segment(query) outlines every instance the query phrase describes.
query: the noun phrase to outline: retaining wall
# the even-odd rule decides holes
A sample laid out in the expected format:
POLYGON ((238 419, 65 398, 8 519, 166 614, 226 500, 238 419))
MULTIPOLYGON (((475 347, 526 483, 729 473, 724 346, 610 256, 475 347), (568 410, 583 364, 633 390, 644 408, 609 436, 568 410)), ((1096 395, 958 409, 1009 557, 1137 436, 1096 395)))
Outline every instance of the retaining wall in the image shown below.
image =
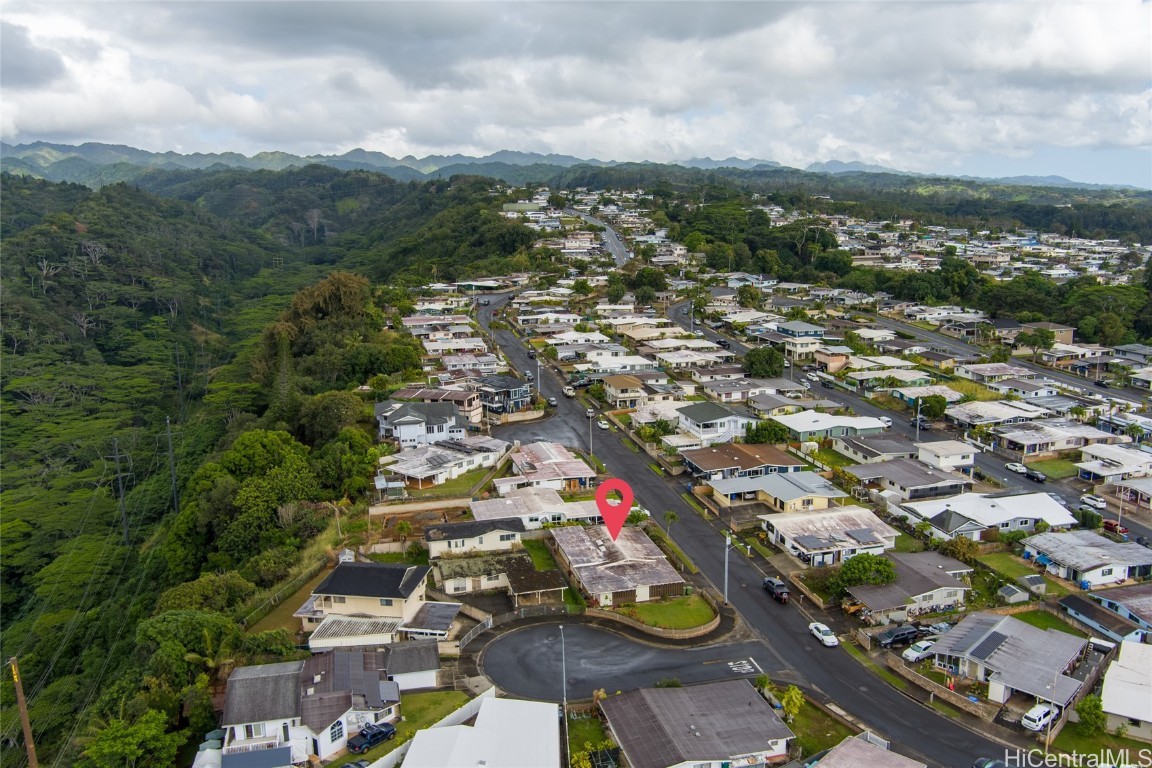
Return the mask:
POLYGON ((974 702, 967 697, 945 687, 909 668, 904 660, 889 652, 885 657, 886 665, 897 674, 931 693, 949 704, 989 722, 993 722, 1001 706, 978 702, 974 702))
POLYGON ((586 608, 583 615, 615 621, 657 637, 668 639, 686 639, 698 637, 709 633, 719 626, 720 618, 718 611, 712 620, 697 627, 682 629, 672 629, 655 627, 611 611, 593 608, 586 608))

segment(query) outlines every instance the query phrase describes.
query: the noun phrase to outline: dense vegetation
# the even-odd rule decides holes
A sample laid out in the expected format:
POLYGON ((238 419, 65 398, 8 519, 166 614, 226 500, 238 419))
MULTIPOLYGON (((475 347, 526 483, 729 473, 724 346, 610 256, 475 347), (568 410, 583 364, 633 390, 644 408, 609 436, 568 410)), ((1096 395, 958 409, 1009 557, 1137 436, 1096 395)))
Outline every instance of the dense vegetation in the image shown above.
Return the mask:
MULTIPOLYGON (((284 632, 244 633, 240 622, 264 595, 334 543, 332 518, 361 508, 375 458, 370 404, 420 370, 419 348, 393 328, 421 283, 534 269, 557 275, 567 268, 555 252, 534 248, 531 230, 498 214, 501 203, 521 196, 494 181, 470 176, 406 183, 370 172, 313 166, 285 171, 150 171, 133 182, 98 189, 1 175, 5 268, 0 316, 1 409, 4 420, 0 592, 5 656, 19 656, 42 761, 60 766, 172 765, 177 750, 211 726, 213 688, 235 664, 282 657, 294 651, 284 632)), ((923 301, 965 301, 997 311, 1075 322, 1102 341, 1152 335, 1147 287, 1102 287, 1085 278, 1058 286, 1033 275, 994 285, 960 259, 947 259, 941 272, 924 275, 853 269, 818 219, 774 228, 763 211, 748 211, 748 180, 676 171, 669 181, 656 180, 657 214, 712 265, 881 290, 923 301)), ((612 277, 608 291, 652 297, 668 285, 662 271, 635 265, 612 277)), ((11 681, 0 687, 4 738, 20 738, 11 681)), ((6 749, 0 766, 21 765, 21 751, 6 749)))

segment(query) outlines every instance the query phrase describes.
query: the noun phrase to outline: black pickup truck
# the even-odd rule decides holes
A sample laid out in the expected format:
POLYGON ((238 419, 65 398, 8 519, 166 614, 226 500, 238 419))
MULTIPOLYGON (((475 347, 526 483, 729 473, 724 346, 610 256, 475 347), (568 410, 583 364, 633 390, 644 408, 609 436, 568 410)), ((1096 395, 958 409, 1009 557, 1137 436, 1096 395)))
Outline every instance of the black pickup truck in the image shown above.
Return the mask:
POLYGON ((788 603, 790 595, 789 589, 787 585, 783 580, 777 578, 769 577, 763 579, 763 587, 773 598, 782 603, 788 603))

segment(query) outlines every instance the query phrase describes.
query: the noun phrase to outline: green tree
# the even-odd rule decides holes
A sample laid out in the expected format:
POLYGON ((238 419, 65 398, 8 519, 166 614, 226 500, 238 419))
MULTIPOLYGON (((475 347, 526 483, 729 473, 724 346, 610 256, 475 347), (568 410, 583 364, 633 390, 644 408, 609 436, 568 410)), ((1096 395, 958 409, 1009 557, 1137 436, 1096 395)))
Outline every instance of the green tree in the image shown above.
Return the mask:
POLYGON ((157 602, 156 610, 157 614, 175 610, 203 610, 221 613, 225 613, 240 604, 255 592, 255 586, 236 572, 227 572, 222 574, 210 573, 204 574, 195 580, 178 585, 163 592, 157 602))
POLYGON ((1033 354, 1033 361, 1035 361, 1040 351, 1051 349, 1055 343, 1055 335, 1052 330, 1045 328, 1037 328, 1031 331, 1024 331, 1017 334, 1015 341, 1017 346, 1025 347, 1031 349, 1033 354))
POLYGON ((785 715, 785 719, 790 722, 799 714, 805 702, 803 693, 796 685, 789 685, 787 689, 780 695, 780 703, 785 715))
POLYGON ((750 378, 771 378, 780 376, 784 369, 784 357, 777 349, 768 346, 749 349, 744 356, 744 366, 750 378))
POLYGON ((1096 736, 1102 734, 1106 727, 1107 717, 1102 708, 1102 698, 1097 694, 1089 694, 1076 704, 1075 710, 1079 717, 1077 727, 1081 734, 1088 736, 1096 736))
POLYGON ((936 420, 943 417, 948 406, 946 398, 941 395, 930 395, 920 400, 919 410, 921 415, 930 420, 936 420))
POLYGON ((594 292, 591 283, 585 278, 580 278, 575 280, 572 286, 572 290, 579 296, 586 296, 594 292))
POLYGON ((406 541, 407 536, 411 535, 413 528, 412 524, 406 520, 399 520, 395 526, 395 533, 401 537, 402 542, 406 541))
POLYGON ((321 445, 333 439, 343 428, 355 425, 365 412, 364 402, 354 393, 342 391, 330 391, 315 396, 305 401, 302 405, 299 418, 300 431, 305 443, 315 446, 321 445))
POLYGON ((647 285, 642 285, 633 292, 638 305, 650 305, 657 299, 656 291, 651 287, 647 285))
POLYGON ((979 552, 979 546, 975 541, 963 536, 957 536, 941 544, 939 551, 943 554, 966 563, 972 563, 979 552))
POLYGON ((752 309, 758 308, 763 297, 760 291, 752 285, 741 285, 737 290, 736 296, 738 304, 742 307, 752 309))
POLYGON ((668 510, 664 512, 663 518, 666 524, 666 527, 669 537, 671 534, 673 524, 679 521, 679 515, 673 510, 668 510))
POLYGON ((854 556, 845 561, 840 568, 836 578, 838 588, 841 592, 850 587, 866 584, 873 585, 882 585, 892 583, 897 577, 893 564, 890 559, 871 553, 863 553, 854 556))
POLYGON ((750 444, 780 444, 788 442, 789 434, 788 428, 777 422, 770 420, 763 420, 754 425, 747 425, 744 442, 750 444))
POLYGON ((117 718, 100 725, 83 740, 84 748, 77 768, 145 768, 149 766, 175 765, 178 750, 186 740, 186 734, 179 732, 168 733, 165 713, 150 709, 132 721, 117 718))

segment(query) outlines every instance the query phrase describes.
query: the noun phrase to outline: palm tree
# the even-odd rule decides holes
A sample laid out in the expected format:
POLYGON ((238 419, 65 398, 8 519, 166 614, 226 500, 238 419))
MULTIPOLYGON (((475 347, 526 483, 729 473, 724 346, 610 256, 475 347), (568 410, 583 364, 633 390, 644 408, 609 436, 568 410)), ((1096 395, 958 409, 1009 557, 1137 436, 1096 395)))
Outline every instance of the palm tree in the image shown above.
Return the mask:
POLYGON ((671 537, 671 530, 674 523, 679 521, 679 515, 673 510, 667 510, 663 515, 669 537, 671 537))
POLYGON ((222 685, 237 664, 237 654, 233 653, 231 636, 226 636, 217 644, 209 630, 203 629, 204 653, 200 654, 191 651, 185 655, 185 661, 202 666, 209 675, 214 686, 222 685))
POLYGON ((402 520, 396 523, 395 528, 396 533, 401 537, 402 543, 406 541, 406 537, 412 533, 413 529, 412 524, 406 520, 402 520))
POLYGON ((1068 411, 1068 415, 1078 421, 1082 421, 1087 414, 1087 409, 1083 406, 1078 405, 1071 407, 1068 411))

